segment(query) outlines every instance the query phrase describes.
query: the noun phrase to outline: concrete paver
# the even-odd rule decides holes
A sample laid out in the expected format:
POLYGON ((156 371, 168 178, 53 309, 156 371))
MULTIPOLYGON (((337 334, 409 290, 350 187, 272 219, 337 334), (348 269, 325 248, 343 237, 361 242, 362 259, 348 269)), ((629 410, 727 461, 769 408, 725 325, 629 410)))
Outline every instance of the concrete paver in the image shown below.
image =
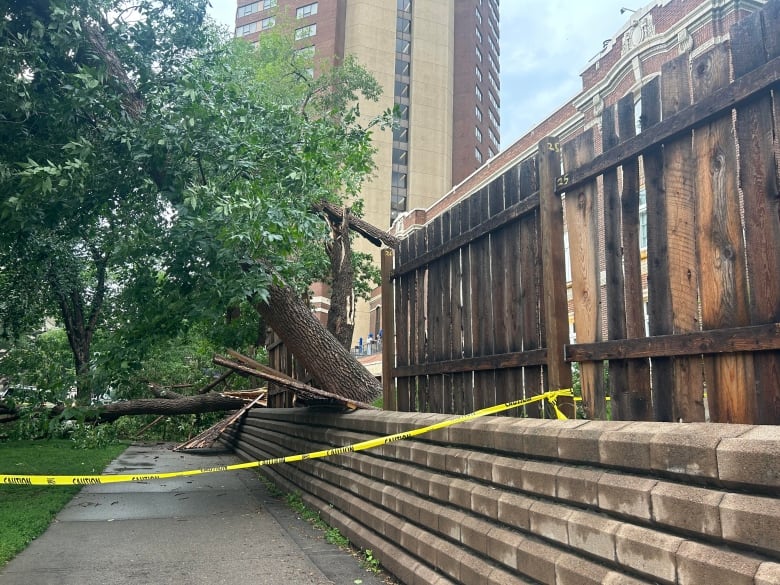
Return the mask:
MULTIPOLYGON (((322 535, 269 495, 253 469, 144 482, 87 486, 62 510, 48 530, 0 571, 0 585, 102 585, 141 584, 170 585, 230 584, 246 582, 274 585, 340 585, 361 582, 365 585, 380 585, 383 580, 361 568, 353 556, 324 541, 322 535)), ((231 454, 215 452, 207 456, 172 452, 169 445, 133 445, 107 468, 106 473, 155 473, 232 464, 238 461, 231 454)))

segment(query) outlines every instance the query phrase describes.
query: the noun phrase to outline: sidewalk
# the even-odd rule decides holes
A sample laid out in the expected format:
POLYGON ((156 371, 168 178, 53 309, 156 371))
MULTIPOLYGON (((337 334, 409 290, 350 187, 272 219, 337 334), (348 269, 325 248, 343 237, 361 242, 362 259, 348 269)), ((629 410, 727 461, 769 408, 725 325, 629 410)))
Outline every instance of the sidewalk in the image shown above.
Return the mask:
MULTIPOLYGON (((300 519, 282 503, 271 497, 253 469, 145 482, 87 486, 62 510, 48 530, 0 571, 0 585, 120 585, 128 584, 183 585, 253 583, 268 585, 367 585, 382 585, 382 579, 360 567, 355 557, 324 541, 323 534, 300 519)), ((133 445, 108 467, 105 473, 153 473, 232 464, 238 461, 232 454, 214 452, 208 455, 174 453, 168 445, 133 445)))

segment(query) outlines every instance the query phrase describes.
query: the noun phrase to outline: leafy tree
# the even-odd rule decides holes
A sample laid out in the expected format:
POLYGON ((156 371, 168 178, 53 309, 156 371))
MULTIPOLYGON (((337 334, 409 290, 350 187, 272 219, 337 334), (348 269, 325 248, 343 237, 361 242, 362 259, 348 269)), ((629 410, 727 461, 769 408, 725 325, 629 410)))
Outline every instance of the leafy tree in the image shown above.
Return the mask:
MULTIPOLYGON (((0 314, 3 336, 17 336, 53 316, 62 323, 72 351, 80 401, 89 400, 92 343, 99 331, 132 346, 138 332, 167 336, 196 323, 215 324, 230 306, 251 305, 269 322, 302 312, 290 309, 311 281, 327 273, 328 228, 310 211, 318 201, 352 202, 372 167, 371 128, 360 125, 356 94, 375 98, 379 88, 352 60, 312 78, 308 72, 314 65, 275 38, 258 51, 241 42, 228 42, 204 22, 205 0, 140 0, 131 4, 120 0, 8 0, 0 5, 0 37, 3 45, 0 81, 0 140, 9 147, 0 151, 0 314), (271 84, 269 55, 278 54, 271 84)), ((113 364, 128 363, 114 342, 113 364)), ((315 328, 302 335, 321 335, 315 328)), ((359 379, 358 386, 374 381, 359 379)))

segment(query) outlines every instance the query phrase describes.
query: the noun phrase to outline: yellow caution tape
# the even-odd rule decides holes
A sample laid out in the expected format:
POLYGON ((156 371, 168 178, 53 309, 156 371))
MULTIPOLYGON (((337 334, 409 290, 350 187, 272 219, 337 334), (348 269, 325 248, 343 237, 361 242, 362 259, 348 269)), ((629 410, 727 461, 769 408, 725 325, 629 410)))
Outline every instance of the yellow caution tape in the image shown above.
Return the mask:
POLYGON ((367 450, 459 424, 473 419, 527 405, 537 401, 546 400, 552 405, 558 419, 568 418, 558 409, 557 400, 561 396, 573 397, 572 391, 568 389, 550 391, 528 399, 518 400, 487 407, 459 417, 424 427, 335 448, 313 452, 238 464, 164 473, 140 474, 69 476, 65 475, 0 475, 0 484, 13 485, 83 485, 134 482, 190 476, 209 473, 229 471, 322 458, 345 453, 367 450))

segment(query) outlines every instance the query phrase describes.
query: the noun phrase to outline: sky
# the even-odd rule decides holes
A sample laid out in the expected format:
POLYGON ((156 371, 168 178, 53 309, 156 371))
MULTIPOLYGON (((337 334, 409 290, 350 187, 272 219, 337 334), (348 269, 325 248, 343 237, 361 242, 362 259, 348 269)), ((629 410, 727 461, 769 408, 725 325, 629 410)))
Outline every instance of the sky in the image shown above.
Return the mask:
MULTIPOLYGON (((581 88, 580 73, 590 65, 601 51, 604 41, 614 37, 633 14, 629 11, 621 14, 622 7, 634 10, 641 9, 647 0, 633 3, 629 0, 500 0, 500 20, 501 148, 505 149, 575 96, 581 88)), ((236 0, 211 0, 212 6, 210 13, 214 19, 229 26, 232 30, 235 20, 236 0)))

